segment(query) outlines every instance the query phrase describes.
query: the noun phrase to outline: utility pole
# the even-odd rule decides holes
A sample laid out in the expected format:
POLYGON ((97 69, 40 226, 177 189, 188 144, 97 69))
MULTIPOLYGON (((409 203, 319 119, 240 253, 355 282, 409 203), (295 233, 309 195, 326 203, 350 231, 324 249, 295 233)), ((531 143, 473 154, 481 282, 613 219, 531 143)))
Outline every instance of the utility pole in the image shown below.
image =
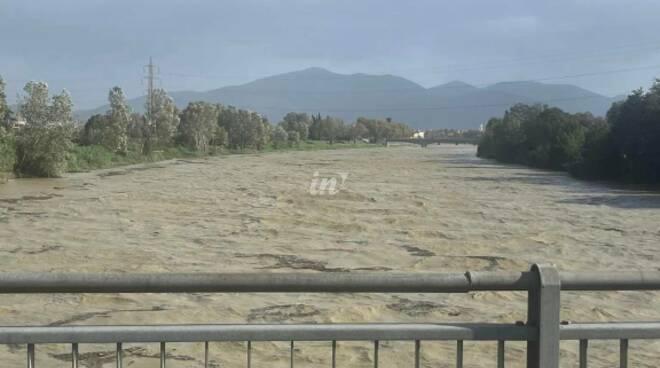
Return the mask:
POLYGON ((146 114, 148 122, 151 124, 152 121, 153 105, 154 79, 155 79, 155 65, 154 65, 151 57, 149 58, 149 64, 145 66, 147 74, 146 78, 148 87, 147 92, 146 114))
POLYGON ((147 90, 146 113, 146 124, 144 132, 145 136, 144 144, 142 149, 143 153, 147 153, 151 151, 152 147, 151 141, 155 128, 153 119, 154 101, 154 87, 156 68, 150 56, 149 60, 149 64, 144 67, 147 74, 144 78, 147 82, 147 90))

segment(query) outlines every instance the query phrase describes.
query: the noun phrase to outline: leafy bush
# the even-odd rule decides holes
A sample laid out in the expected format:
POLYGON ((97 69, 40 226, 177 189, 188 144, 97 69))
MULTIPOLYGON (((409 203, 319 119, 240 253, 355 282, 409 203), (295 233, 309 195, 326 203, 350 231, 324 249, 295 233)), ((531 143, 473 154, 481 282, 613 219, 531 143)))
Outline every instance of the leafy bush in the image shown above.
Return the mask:
POLYGON ((264 148, 270 137, 271 126, 265 118, 258 113, 235 108, 230 106, 228 107, 220 106, 220 111, 218 117, 218 126, 223 129, 226 134, 226 143, 229 148, 234 149, 243 150, 253 148, 260 150, 264 148))
POLYGON ((278 124, 286 131, 289 133, 294 131, 298 133, 300 139, 304 140, 307 139, 309 132, 309 127, 311 123, 310 117, 305 113, 301 113, 289 112, 284 116, 283 121, 278 124))
POLYGON ((21 129, 17 135, 16 140, 16 161, 14 167, 14 171, 18 176, 49 177, 60 177, 66 170, 67 165, 66 161, 67 153, 72 145, 71 140, 71 126, 67 125, 57 125, 56 124, 43 126, 29 125, 21 129))
POLYGON ((72 147, 67 156, 67 171, 72 172, 78 172, 87 171, 93 169, 97 169, 111 167, 115 159, 116 154, 112 152, 105 147, 100 145, 89 145, 81 146, 77 145, 72 147))
POLYGON ((178 129, 181 142, 191 149, 204 152, 208 151, 214 140, 219 143, 224 143, 224 137, 219 137, 218 134, 222 135, 217 124, 219 110, 217 106, 206 102, 192 102, 182 111, 178 129))
POLYGON ((286 131, 280 126, 277 126, 272 130, 271 135, 271 140, 273 148, 277 149, 283 146, 284 146, 288 139, 288 135, 286 131))
POLYGON ((289 146, 298 146, 300 143, 300 135, 298 131, 289 131, 288 134, 288 138, 287 138, 289 146))
POLYGON ((13 169, 15 162, 16 157, 15 154, 15 137, 11 134, 6 131, 3 127, 0 127, 0 182, 5 181, 7 176, 13 169))

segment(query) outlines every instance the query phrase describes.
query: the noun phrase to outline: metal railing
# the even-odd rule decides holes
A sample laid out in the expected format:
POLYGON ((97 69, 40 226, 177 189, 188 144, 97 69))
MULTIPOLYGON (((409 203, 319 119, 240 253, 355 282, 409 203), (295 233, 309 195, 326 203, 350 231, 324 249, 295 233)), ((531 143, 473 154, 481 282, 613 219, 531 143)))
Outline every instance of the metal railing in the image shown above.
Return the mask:
POLYGON ((27 344, 27 367, 35 368, 35 344, 56 343, 71 344, 72 368, 79 366, 78 344, 99 343, 116 343, 116 367, 123 367, 123 343, 160 343, 160 367, 166 367, 166 342, 204 342, 204 367, 209 366, 209 342, 242 341, 247 342, 246 365, 251 368, 252 341, 290 341, 291 367, 294 363, 294 341, 327 341, 331 343, 331 367, 336 367, 337 341, 374 341, 374 368, 378 367, 379 343, 391 340, 414 341, 414 367, 420 367, 421 342, 428 340, 456 341, 456 367, 463 368, 463 341, 497 341, 497 367, 505 367, 505 341, 527 341, 527 368, 559 368, 559 344, 561 340, 578 340, 580 368, 587 368, 588 341, 596 339, 620 340, 620 367, 627 368, 629 340, 638 339, 660 339, 660 322, 571 324, 560 323, 560 291, 660 290, 660 272, 559 273, 552 266, 534 265, 529 272, 469 272, 462 274, 423 273, 419 274, 366 273, 300 274, 160 274, 107 275, 93 274, 0 274, 0 294, 28 293, 147 293, 239 292, 392 293, 465 293, 475 291, 528 291, 527 322, 506 324, 484 323, 449 324, 433 323, 397 324, 237 324, 113 326, 30 326, 0 327, 0 344, 27 344))

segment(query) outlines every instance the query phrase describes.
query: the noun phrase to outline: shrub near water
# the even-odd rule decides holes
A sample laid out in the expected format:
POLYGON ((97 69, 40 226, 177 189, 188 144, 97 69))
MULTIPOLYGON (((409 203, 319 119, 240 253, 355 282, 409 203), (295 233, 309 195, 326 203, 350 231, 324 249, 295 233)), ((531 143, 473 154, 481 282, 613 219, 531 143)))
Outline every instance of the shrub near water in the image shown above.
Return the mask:
POLYGON ((14 168, 15 173, 19 176, 50 177, 60 177, 66 170, 66 161, 67 153, 72 144, 70 139, 71 129, 64 125, 51 125, 49 126, 30 126, 23 128, 17 136, 16 141, 16 162, 14 168))
POLYGON ((99 168, 106 168, 112 166, 116 156, 119 156, 103 146, 99 145, 85 146, 77 146, 72 147, 67 156, 67 171, 72 172, 79 172, 99 168))
POLYGON ((4 128, 0 127, 0 182, 4 182, 13 169, 15 162, 15 141, 14 136, 5 131, 4 128))
POLYGON ((47 84, 42 82, 28 82, 24 88, 25 93, 19 106, 19 113, 26 119, 26 125, 18 130, 16 137, 16 160, 13 171, 19 176, 54 177, 62 176, 66 169, 66 159, 68 151, 72 145, 71 138, 73 130, 72 104, 70 96, 65 90, 49 99, 49 93, 47 84))

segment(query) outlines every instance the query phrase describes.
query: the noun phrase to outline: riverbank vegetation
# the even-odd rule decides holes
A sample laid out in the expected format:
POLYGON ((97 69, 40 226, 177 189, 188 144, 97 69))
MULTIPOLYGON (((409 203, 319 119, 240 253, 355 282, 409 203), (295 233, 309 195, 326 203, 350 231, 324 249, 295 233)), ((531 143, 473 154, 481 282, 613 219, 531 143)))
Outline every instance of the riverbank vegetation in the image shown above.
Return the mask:
POLYGON ((545 169, 565 170, 577 177, 588 179, 617 181, 626 183, 660 185, 660 79, 647 91, 636 90, 623 101, 614 103, 604 118, 595 117, 588 113, 570 114, 559 109, 540 105, 531 106, 519 104, 507 110, 502 118, 493 118, 488 122, 478 147, 478 156, 545 169))
POLYGON ((145 107, 146 114, 131 112, 121 88, 115 87, 108 92, 109 110, 105 113, 92 116, 83 124, 74 120, 72 100, 66 91, 51 96, 46 82, 29 82, 25 86, 16 111, 11 111, 7 103, 2 78, 0 78, 0 173, 11 173, 20 177, 57 177, 66 172, 75 172, 182 157, 281 150, 303 150, 360 147, 381 143, 391 139, 408 138, 413 130, 405 124, 393 122, 389 119, 374 119, 360 118, 351 125, 336 117, 290 112, 276 125, 271 124, 266 117, 256 112, 202 101, 191 102, 181 112, 164 89, 156 89, 145 107))

